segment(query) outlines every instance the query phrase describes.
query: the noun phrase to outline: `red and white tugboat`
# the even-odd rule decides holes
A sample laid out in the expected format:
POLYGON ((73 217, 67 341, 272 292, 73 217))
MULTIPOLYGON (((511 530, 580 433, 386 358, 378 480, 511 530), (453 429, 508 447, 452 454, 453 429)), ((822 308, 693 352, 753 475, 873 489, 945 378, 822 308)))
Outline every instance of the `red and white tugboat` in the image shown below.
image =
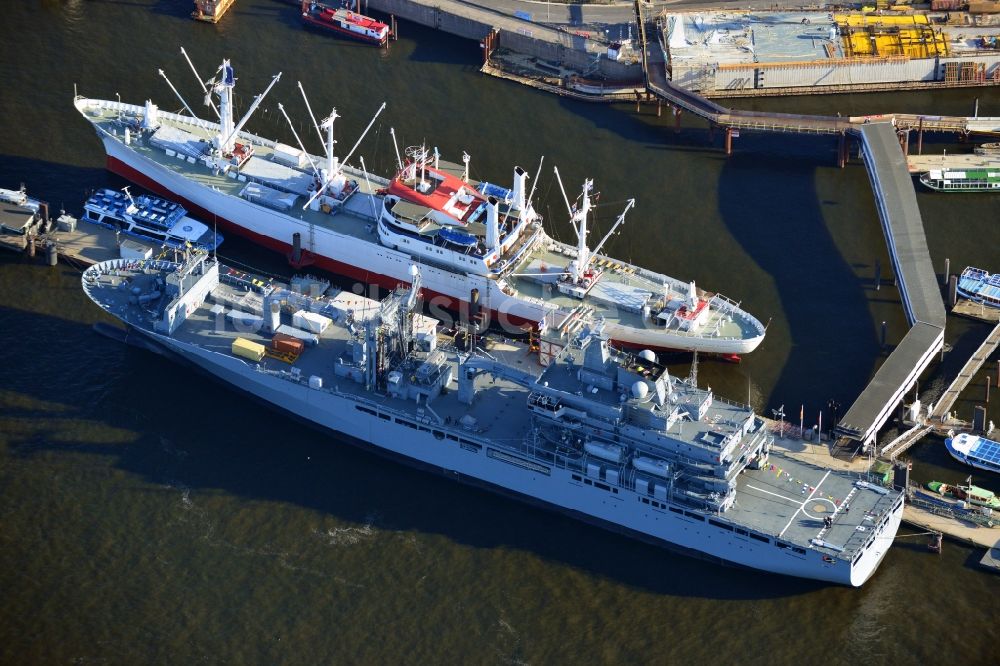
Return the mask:
POLYGON ((385 46, 391 34, 390 28, 387 24, 344 7, 336 8, 311 0, 303 0, 301 7, 303 20, 306 24, 333 31, 346 37, 351 38, 374 45, 385 46))

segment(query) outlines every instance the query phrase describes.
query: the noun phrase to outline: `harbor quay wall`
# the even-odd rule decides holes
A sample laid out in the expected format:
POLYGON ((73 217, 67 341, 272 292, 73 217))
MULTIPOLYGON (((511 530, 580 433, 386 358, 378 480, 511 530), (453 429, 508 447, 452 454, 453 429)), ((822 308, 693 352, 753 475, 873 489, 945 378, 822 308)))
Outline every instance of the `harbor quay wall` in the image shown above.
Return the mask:
POLYGON ((824 62, 787 64, 775 63, 758 63, 743 65, 683 65, 675 63, 672 69, 672 81, 689 89, 706 92, 716 91, 797 87, 845 86, 884 83, 888 84, 910 82, 946 82, 946 68, 948 63, 964 63, 973 62, 985 66, 985 78, 991 81, 1000 69, 1000 54, 984 54, 972 56, 958 56, 905 60, 876 60, 850 63, 824 62))
POLYGON ((463 38, 481 40, 490 32, 493 26, 476 18, 479 13, 460 14, 454 11, 448 11, 449 2, 422 2, 415 0, 367 0, 366 4, 369 8, 429 27, 435 28, 463 38))
POLYGON ((499 29, 497 46, 525 55, 560 64, 564 67, 582 72, 590 72, 596 62, 599 73, 612 80, 637 80, 643 78, 640 64, 617 62, 606 57, 607 45, 577 34, 526 21, 474 5, 468 5, 458 0, 365 0, 368 8, 461 37, 481 41, 494 29, 499 29))

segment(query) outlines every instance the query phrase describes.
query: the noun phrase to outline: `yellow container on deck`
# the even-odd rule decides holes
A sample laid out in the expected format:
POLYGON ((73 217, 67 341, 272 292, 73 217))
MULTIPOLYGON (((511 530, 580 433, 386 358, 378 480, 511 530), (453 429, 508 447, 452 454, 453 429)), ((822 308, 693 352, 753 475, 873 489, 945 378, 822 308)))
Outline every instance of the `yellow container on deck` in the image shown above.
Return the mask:
POLYGON ((232 343, 232 353, 237 356, 253 361, 258 362, 265 356, 266 350, 265 346, 244 338, 238 337, 232 343))

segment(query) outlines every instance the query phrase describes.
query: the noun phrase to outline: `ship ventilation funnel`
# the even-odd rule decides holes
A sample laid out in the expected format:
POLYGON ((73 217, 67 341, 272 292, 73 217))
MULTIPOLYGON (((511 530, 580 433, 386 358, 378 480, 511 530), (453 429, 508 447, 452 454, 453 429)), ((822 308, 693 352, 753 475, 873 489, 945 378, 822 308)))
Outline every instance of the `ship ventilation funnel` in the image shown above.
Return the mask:
POLYGON ((145 104, 145 109, 142 126, 145 129, 150 130, 154 130, 159 126, 158 115, 158 106, 152 103, 151 100, 147 100, 145 104))
POLYGON ((525 208, 525 203, 526 191, 525 191, 527 175, 523 168, 519 167, 515 167, 512 191, 512 208, 522 212, 525 208))
POLYGON ((489 196, 487 205, 486 243, 488 250, 492 251, 498 248, 500 244, 499 235, 499 230, 498 199, 493 196, 489 196))
POLYGON ((269 326, 269 330, 274 334, 281 325, 281 320, 280 316, 281 308, 280 302, 273 300, 269 304, 269 318, 268 322, 269 326))

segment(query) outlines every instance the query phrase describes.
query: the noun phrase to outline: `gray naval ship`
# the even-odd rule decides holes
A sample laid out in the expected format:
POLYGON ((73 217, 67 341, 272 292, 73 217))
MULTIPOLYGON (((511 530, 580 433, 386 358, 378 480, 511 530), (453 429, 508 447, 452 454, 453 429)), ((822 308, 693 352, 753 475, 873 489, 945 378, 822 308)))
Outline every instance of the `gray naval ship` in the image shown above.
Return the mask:
POLYGON ((348 292, 335 293, 243 275, 196 251, 174 261, 117 259, 97 264, 83 273, 83 288, 92 301, 125 324, 121 339, 190 363, 232 387, 348 441, 412 465, 554 509, 615 531, 723 563, 859 587, 874 573, 893 541, 903 512, 903 495, 858 477, 793 460, 772 449, 773 435, 750 407, 725 400, 669 373, 650 351, 630 355, 611 348, 598 327, 567 332, 563 349, 543 368, 531 345, 484 337, 461 337, 438 330, 436 321, 419 313, 420 273, 412 268, 412 285, 377 302, 348 292))

